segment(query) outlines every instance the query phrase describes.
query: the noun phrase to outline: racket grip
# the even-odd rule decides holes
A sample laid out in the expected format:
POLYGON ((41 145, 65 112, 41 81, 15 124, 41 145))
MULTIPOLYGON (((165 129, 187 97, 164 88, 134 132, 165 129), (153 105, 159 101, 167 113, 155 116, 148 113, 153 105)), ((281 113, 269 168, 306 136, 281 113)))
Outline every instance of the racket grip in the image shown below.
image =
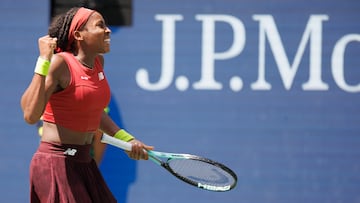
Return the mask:
POLYGON ((108 135, 104 133, 102 136, 101 141, 103 143, 109 144, 122 149, 127 151, 131 151, 132 149, 132 145, 129 143, 118 139, 108 135))

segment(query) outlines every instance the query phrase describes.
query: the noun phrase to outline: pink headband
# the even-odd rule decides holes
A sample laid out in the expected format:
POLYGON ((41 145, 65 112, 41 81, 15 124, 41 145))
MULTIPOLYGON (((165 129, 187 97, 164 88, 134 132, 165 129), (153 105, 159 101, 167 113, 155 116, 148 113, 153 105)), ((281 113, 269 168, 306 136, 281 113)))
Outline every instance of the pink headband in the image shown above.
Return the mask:
POLYGON ((78 9, 78 10, 74 16, 71 23, 68 35, 68 45, 67 50, 70 50, 71 46, 75 39, 74 38, 74 32, 81 28, 81 27, 88 21, 89 17, 96 11, 82 7, 78 9))

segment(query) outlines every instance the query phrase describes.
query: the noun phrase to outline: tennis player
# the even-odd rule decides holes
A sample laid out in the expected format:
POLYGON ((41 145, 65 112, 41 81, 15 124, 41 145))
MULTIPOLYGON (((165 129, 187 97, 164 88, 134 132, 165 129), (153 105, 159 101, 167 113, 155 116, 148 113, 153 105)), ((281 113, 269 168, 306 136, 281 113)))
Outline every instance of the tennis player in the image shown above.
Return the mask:
POLYGON ((30 124, 36 124, 42 115, 43 124, 41 141, 37 151, 34 155, 30 165, 30 187, 31 202, 68 202, 72 203, 101 202, 111 203, 116 201, 105 182, 95 162, 90 155, 91 142, 98 129, 105 133, 132 144, 132 151, 128 153, 129 157, 136 160, 143 159, 148 159, 148 155, 143 149, 153 149, 153 147, 146 145, 124 130, 119 128, 103 110, 108 105, 110 98, 110 89, 103 69, 104 61, 102 54, 110 52, 110 30, 106 25, 101 14, 93 10, 81 7, 82 8, 73 8, 64 14, 57 16, 50 25, 48 35, 39 38, 38 42, 40 55, 38 58, 32 80, 21 99, 21 104, 25 121, 30 124))

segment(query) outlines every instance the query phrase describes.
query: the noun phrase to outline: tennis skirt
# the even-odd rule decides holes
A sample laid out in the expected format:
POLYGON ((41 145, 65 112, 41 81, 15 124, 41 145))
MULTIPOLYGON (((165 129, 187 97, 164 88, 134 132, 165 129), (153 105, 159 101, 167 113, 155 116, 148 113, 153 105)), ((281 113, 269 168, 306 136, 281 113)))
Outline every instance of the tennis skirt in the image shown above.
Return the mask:
POLYGON ((91 158, 90 153, 91 145, 80 145, 58 144, 45 142, 41 142, 39 148, 32 158, 30 166, 30 198, 32 203, 42 202, 43 203, 110 203, 117 202, 104 180, 97 166, 95 161, 91 158))

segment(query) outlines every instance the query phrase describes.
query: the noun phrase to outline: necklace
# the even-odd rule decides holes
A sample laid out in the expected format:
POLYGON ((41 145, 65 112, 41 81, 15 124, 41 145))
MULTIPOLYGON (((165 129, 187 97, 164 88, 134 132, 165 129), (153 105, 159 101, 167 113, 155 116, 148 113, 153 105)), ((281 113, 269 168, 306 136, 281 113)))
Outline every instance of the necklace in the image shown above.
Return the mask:
POLYGON ((93 69, 93 66, 91 66, 79 59, 77 59, 82 65, 90 69, 93 69))

